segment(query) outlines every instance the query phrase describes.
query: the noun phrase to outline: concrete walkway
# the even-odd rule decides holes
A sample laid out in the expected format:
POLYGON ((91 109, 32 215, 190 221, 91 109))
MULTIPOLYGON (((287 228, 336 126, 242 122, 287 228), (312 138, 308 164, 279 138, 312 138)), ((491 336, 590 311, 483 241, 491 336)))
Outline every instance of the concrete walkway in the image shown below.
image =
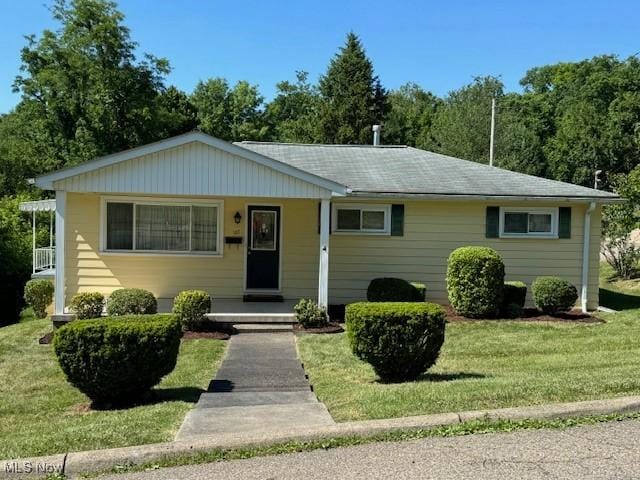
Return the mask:
POLYGON ((473 479, 482 480, 504 479, 535 480, 543 478, 556 479, 640 479, 640 421, 624 421, 577 427, 564 430, 536 430, 443 438, 428 438, 416 441, 379 443, 350 447, 230 461, 156 470, 107 477, 111 480, 220 480, 307 479, 385 479, 403 480, 425 479, 452 480, 473 479))
POLYGON ((202 394, 196 406, 187 415, 177 435, 176 440, 190 440, 209 435, 273 431, 285 431, 292 428, 325 426, 335 424, 325 406, 317 400, 311 389, 296 352, 294 336, 290 333, 269 333, 265 334, 239 334, 231 337, 227 354, 215 378, 211 383, 207 393, 202 394))

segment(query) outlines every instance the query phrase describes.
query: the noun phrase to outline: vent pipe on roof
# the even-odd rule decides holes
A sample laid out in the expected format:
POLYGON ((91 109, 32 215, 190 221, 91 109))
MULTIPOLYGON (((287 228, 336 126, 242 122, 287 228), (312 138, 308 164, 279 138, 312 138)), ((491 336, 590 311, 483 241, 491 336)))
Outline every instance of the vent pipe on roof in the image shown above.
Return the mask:
POLYGON ((379 146, 380 144, 380 139, 382 127, 381 125, 373 125, 372 129, 373 133, 373 145, 375 146, 379 146))

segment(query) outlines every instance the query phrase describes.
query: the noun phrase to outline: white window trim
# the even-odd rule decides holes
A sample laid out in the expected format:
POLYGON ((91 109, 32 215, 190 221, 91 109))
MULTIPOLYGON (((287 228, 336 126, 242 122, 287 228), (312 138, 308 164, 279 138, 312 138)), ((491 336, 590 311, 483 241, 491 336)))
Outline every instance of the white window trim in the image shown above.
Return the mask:
POLYGON ((332 209, 331 232, 337 235, 368 235, 389 236, 391 233, 391 204, 372 204, 332 203, 332 209), (338 229, 337 224, 338 210, 361 210, 361 226, 362 224, 362 211, 383 211, 385 216, 384 225, 384 230, 376 230, 368 229, 352 230, 338 229))
POLYGON ((529 238, 552 239, 558 239, 559 207, 554 207, 550 208, 546 207, 500 207, 499 226, 499 232, 500 238, 529 238), (504 222, 505 213, 517 213, 540 214, 551 214, 551 232, 547 233, 538 232, 524 233, 506 233, 504 230, 505 220, 504 222))
POLYGON ((100 253, 104 255, 149 256, 215 257, 223 257, 224 242, 224 200, 194 199, 162 197, 104 196, 101 199, 100 226, 100 253), (136 205, 192 206, 202 206, 217 207, 217 235, 215 252, 197 251, 148 250, 135 250, 107 249, 107 222, 107 206, 108 202, 117 203, 133 203, 133 247, 135 248, 136 205))

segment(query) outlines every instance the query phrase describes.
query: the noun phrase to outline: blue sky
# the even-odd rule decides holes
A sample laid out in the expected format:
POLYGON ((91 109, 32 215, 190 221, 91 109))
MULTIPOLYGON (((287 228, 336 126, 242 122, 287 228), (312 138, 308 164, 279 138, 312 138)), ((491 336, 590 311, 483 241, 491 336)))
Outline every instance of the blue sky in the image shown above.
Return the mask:
MULTIPOLYGON (((244 79, 259 85, 266 98, 273 97, 276 81, 294 78, 294 70, 306 70, 315 82, 351 29, 360 36, 385 87, 395 88, 408 81, 413 81, 440 95, 467 83, 476 75, 500 75, 509 90, 519 90, 518 82, 529 67, 563 61, 573 61, 611 52, 624 57, 640 52, 640 2, 623 0, 485 1, 393 1, 307 0, 285 1, 167 0, 120 0, 118 5, 142 51, 168 58, 173 69, 167 81, 190 93, 199 79, 222 76, 233 82, 244 79)), ((19 69, 19 50, 24 44, 23 35, 55 27, 44 4, 49 0, 3 0, 0 33, 0 112, 8 112, 20 98, 11 92, 11 84, 19 69)))

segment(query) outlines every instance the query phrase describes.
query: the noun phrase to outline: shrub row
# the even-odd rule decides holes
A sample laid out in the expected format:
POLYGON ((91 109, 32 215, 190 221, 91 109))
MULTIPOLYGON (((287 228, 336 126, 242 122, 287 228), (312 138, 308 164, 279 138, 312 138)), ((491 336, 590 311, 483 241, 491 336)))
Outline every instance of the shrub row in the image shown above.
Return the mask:
MULTIPOLYGON (((499 315, 510 317, 520 316, 525 303, 527 287, 523 282, 504 282, 505 268, 501 257, 495 250, 485 247, 463 247, 453 251, 449 257, 446 277, 449 302, 459 314, 472 318, 493 318, 499 315)), ((555 313, 572 309, 577 299, 577 289, 567 281, 556 277, 538 277, 531 286, 535 306, 544 313, 555 313)))
MULTIPOLYGON (((114 291, 110 297, 106 308, 108 316, 141 315, 157 314, 157 301, 153 294, 147 290, 136 288, 126 288, 114 291)), ((184 330, 196 330, 200 328, 204 319, 204 315, 211 310, 211 299, 208 293, 200 290, 181 291, 174 299, 173 312, 179 320, 184 330)), ((82 292, 73 296, 69 306, 79 320, 101 317, 105 304, 105 296, 98 292, 82 292)))

